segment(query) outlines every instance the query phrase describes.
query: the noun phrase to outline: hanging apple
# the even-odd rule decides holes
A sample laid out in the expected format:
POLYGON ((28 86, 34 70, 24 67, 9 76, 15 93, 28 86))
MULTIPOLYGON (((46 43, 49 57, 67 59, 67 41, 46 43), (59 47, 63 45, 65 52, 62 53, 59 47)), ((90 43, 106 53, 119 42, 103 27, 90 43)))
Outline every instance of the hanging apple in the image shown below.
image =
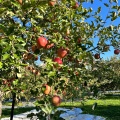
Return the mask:
POLYGON ((60 58, 64 58, 66 56, 68 51, 67 50, 63 48, 59 48, 57 52, 57 53, 60 58))
POLYGON ((44 94, 48 95, 50 93, 51 89, 52 88, 48 85, 44 85, 45 89, 44 94))
POLYGON ((37 40, 37 44, 38 48, 42 47, 45 48, 45 46, 46 46, 48 42, 46 38, 44 37, 39 37, 37 40))
POLYGON ((114 54, 118 55, 120 52, 119 48, 118 50, 117 48, 115 51, 114 49, 114 54))
POLYGON ((56 59, 55 57, 53 61, 59 64, 63 64, 62 60, 60 59, 62 58, 56 57, 56 59))
POLYGON ((54 6, 56 4, 56 0, 49 0, 48 4, 50 5, 48 6, 54 6))
POLYGON ((99 59, 100 58, 100 54, 98 53, 97 52, 94 56, 95 59, 99 59))
POLYGON ((61 100, 60 96, 56 95, 55 94, 52 98, 52 102, 54 106, 59 106, 61 102, 61 100))

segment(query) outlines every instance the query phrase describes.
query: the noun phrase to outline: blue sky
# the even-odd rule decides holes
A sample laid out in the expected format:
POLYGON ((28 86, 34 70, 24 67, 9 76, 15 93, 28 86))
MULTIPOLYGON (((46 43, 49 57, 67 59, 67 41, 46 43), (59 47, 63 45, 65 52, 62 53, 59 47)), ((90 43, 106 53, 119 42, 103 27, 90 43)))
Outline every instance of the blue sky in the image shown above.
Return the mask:
MULTIPOLYGON (((109 10, 109 7, 107 7, 103 4, 106 3, 110 4, 109 3, 109 0, 102 0, 102 2, 99 1, 101 0, 94 0, 94 2, 92 5, 90 2, 86 3, 83 3, 83 5, 86 9, 87 8, 91 7, 93 10, 94 11, 96 11, 100 5, 101 9, 100 16, 101 16, 103 20, 105 20, 109 10)), ((101 57, 104 59, 111 58, 109 57, 114 56, 114 49, 111 45, 110 50, 111 51, 106 52, 103 54, 101 54, 101 57)), ((105 26, 114 25, 118 26, 116 25, 120 24, 120 17, 116 19, 116 20, 111 22, 110 20, 107 20, 105 26)), ((99 38, 94 39, 95 42, 94 43, 95 47, 96 46, 98 39, 99 38)), ((118 4, 120 7, 120 0, 118 0, 118 4)), ((112 3, 112 5, 117 5, 114 3, 112 3)))

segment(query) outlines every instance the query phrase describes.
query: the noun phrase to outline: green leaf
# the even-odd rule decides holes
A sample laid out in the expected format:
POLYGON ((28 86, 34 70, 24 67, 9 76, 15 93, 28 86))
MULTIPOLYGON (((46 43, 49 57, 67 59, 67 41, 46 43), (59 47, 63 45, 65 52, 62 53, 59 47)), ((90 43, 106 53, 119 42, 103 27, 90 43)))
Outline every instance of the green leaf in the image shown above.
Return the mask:
POLYGON ((103 4, 107 7, 108 7, 110 6, 106 3, 103 4))
POLYGON ((7 8, 0 8, 0 14, 2 14, 6 9, 7 8))
POLYGON ((4 54, 3 56, 3 60, 5 60, 9 58, 10 58, 10 54, 4 54))
POLYGON ((2 68, 3 64, 4 63, 0 62, 0 68, 2 68))
POLYGON ((18 80, 14 80, 13 83, 13 85, 17 85, 18 84, 18 80))
POLYGON ((101 11, 101 7, 99 7, 97 13, 100 13, 101 11))
POLYGON ((109 27, 112 32, 113 30, 113 26, 112 25, 109 27))
POLYGON ((23 76, 19 73, 17 73, 17 77, 20 78, 23 76))
POLYGON ((9 52, 11 48, 11 46, 9 45, 5 47, 2 51, 2 53, 9 52))
POLYGON ((55 71, 51 71, 48 73, 48 77, 55 76, 56 72, 55 71))
POLYGON ((118 3, 118 0, 114 0, 112 1, 118 3))
POLYGON ((114 21, 117 17, 117 16, 116 12, 112 12, 112 16, 111 20, 114 21))

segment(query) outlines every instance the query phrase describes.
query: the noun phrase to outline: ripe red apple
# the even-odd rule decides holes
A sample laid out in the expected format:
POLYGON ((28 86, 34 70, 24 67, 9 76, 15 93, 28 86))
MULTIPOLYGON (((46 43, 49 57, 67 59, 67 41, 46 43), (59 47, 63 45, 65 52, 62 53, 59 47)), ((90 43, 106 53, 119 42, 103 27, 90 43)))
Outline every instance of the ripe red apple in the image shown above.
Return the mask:
POLYGON ((63 48, 59 48, 57 52, 57 53, 60 58, 64 58, 66 56, 68 51, 67 50, 63 48))
POLYGON ((54 106, 59 106, 61 102, 61 100, 60 96, 54 95, 52 98, 52 102, 54 106))
POLYGON ((44 48, 46 46, 48 42, 46 38, 44 37, 39 37, 37 40, 37 44, 38 48, 43 47, 44 48))
POLYGON ((100 58, 100 54, 98 53, 97 53, 94 55, 95 59, 99 59, 100 58))
POLYGON ((80 5, 76 2, 74 6, 71 8, 76 9, 79 7, 79 6, 80 5))
POLYGON ((44 85, 45 87, 45 89, 44 94, 48 95, 50 93, 51 89, 52 88, 48 85, 44 85))
POLYGON ((49 0, 49 4, 48 2, 49 6, 54 6, 56 4, 56 0, 49 0))
POLYGON ((118 50, 117 48, 115 51, 114 49, 114 54, 118 55, 120 52, 119 48, 118 50))
POLYGON ((63 64, 62 60, 60 59, 62 58, 56 57, 56 59, 55 57, 53 61, 59 64, 63 64))

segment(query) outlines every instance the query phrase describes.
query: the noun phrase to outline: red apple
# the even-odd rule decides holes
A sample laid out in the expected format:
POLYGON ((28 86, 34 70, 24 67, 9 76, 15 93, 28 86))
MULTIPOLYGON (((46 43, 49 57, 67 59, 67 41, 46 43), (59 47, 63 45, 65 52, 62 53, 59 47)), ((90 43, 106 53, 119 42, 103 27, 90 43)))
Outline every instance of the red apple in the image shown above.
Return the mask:
POLYGON ((49 0, 49 4, 48 2, 49 6, 54 6, 56 4, 56 0, 49 0))
POLYGON ((79 7, 79 6, 80 5, 76 2, 74 6, 71 8, 76 9, 79 7))
POLYGON ((56 59, 55 57, 53 61, 59 64, 63 64, 62 60, 60 59, 62 58, 56 57, 56 59))
POLYGON ((59 106, 61 102, 61 100, 60 96, 54 95, 52 98, 52 102, 54 106, 59 106))
POLYGON ((37 44, 38 48, 43 47, 44 48, 46 46, 48 42, 46 38, 44 37, 39 37, 37 40, 37 44))
POLYGON ((114 49, 114 54, 118 55, 120 52, 119 48, 118 50, 117 48, 115 51, 114 49))
POLYGON ((67 50, 63 48, 59 48, 57 52, 57 53, 60 58, 64 58, 66 56, 68 51, 67 50))
POLYGON ((100 58, 100 54, 97 53, 94 55, 95 59, 99 59, 100 58))
POLYGON ((44 94, 48 95, 50 93, 51 89, 52 88, 48 85, 44 85, 45 87, 45 89, 44 94))

